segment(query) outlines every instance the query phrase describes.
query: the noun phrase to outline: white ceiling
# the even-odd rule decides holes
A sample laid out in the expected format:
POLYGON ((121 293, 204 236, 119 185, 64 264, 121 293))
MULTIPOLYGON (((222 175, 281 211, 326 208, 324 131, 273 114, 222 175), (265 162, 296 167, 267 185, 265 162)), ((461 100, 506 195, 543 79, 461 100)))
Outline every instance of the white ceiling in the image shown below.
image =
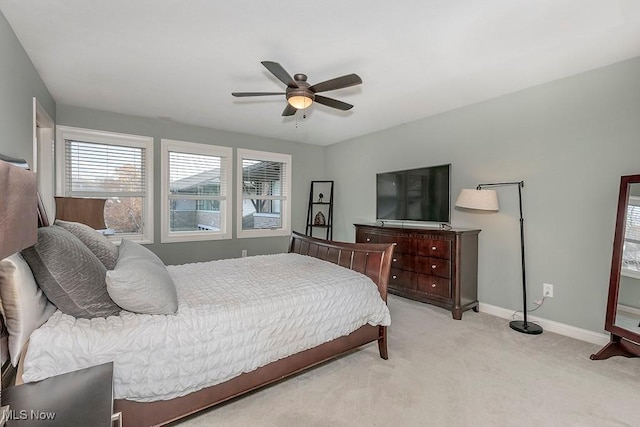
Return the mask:
POLYGON ((184 123, 324 146, 640 55, 640 0, 351 0, 270 0, 188 1, 166 0, 0 0, 0 7, 57 103, 170 120, 184 123), (363 85, 322 94, 356 105, 345 113, 318 104, 289 118, 281 117, 286 102, 284 97, 232 98, 231 91, 284 91, 284 86, 259 63, 264 60, 279 62, 290 74, 306 73, 311 84, 354 72, 362 78, 363 85))

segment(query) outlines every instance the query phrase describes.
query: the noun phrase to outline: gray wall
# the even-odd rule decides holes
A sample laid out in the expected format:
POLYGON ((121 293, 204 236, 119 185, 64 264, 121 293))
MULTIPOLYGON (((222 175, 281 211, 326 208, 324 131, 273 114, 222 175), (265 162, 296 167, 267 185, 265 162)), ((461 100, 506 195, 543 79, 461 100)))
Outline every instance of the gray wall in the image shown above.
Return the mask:
MULTIPOLYGON (((379 172, 447 163, 452 163, 452 197, 454 201, 462 188, 473 188, 479 183, 525 180, 523 196, 530 301, 541 298, 543 282, 554 284, 554 295, 535 314, 544 318, 599 332, 603 331, 619 181, 620 175, 640 173, 640 58, 631 60, 546 84, 495 99, 330 146, 326 153, 326 174, 340 188, 335 205, 336 238, 354 241, 354 230, 351 224, 358 221, 372 222, 375 218, 375 174, 379 172)), ((453 209, 452 224, 456 227, 477 227, 481 229, 479 255, 479 298, 481 302, 515 310, 522 309, 517 187, 498 188, 501 207, 500 213, 471 213, 453 209)))
MULTIPOLYGON (((292 228, 296 231, 305 232, 306 211, 310 180, 324 179, 324 149, 321 147, 205 128, 180 124, 168 121, 133 116, 62 105, 57 106, 57 125, 73 126, 91 129, 151 136, 155 138, 154 154, 155 186, 154 193, 155 215, 155 243, 147 246, 152 250, 167 264, 176 264, 217 259, 240 257, 242 249, 247 249, 249 255, 254 255, 283 252, 287 250, 288 237, 257 238, 216 241, 160 244, 160 139, 164 138, 231 147, 260 150, 288 154, 292 154, 292 228)), ((234 198, 234 237, 236 207, 234 198)), ((234 175, 233 189, 236 186, 234 175)))
POLYGON ((56 104, 3 14, 0 11, 0 153, 24 159, 32 165, 33 151, 33 97, 36 97, 51 118, 55 120, 56 104))

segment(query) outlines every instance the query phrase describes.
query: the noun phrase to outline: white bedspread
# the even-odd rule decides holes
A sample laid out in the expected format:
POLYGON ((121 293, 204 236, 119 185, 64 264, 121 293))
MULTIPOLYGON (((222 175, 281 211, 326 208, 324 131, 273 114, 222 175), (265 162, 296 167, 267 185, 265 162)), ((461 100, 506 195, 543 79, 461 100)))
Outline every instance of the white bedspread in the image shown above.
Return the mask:
POLYGON ((374 325, 390 325, 390 314, 374 283, 364 275, 311 257, 294 254, 278 254, 167 267, 176 284, 179 306, 176 316, 146 315, 125 312, 109 318, 79 319, 57 312, 42 326, 32 334, 26 358, 23 379, 28 382, 114 360, 114 397, 143 401, 170 399, 220 383, 274 361, 350 333, 367 323, 374 325))

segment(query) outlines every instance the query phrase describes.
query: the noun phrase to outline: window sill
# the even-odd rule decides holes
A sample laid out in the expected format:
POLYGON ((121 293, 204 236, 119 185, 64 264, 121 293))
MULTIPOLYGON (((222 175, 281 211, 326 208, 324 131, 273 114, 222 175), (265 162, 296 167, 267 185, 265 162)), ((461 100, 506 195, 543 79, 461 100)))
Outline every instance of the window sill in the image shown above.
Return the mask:
POLYGON ((153 244, 155 240, 147 238, 142 236, 122 235, 108 235, 104 237, 106 237, 117 246, 119 246, 123 239, 140 244, 153 244))
POLYGON ((640 271, 631 270, 625 269, 623 268, 621 271, 621 275, 624 276, 637 279, 640 279, 640 271))
POLYGON ((291 236, 291 230, 279 229, 255 229, 253 230, 244 230, 238 232, 237 238, 253 238, 272 237, 291 236))
POLYGON ((187 232, 185 233, 173 233, 166 235, 161 236, 161 243, 170 243, 187 242, 204 241, 227 240, 231 239, 232 237, 230 233, 221 234, 221 233, 212 234, 206 233, 195 233, 187 232))

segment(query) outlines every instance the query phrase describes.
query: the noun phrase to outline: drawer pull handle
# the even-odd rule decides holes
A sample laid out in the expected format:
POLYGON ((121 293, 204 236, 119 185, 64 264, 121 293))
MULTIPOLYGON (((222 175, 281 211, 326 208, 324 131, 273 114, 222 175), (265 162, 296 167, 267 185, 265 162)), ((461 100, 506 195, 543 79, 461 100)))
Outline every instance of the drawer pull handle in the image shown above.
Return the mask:
POLYGON ((436 287, 436 283, 432 283, 431 287, 434 288, 436 287))
POLYGON ((366 241, 369 242, 372 240, 370 238, 366 238, 366 241))
POLYGON ((393 275, 392 277, 393 279, 397 279, 397 275, 393 275))
POLYGON ((437 248, 436 246, 432 246, 431 249, 432 250, 434 251, 438 249, 437 248))
POLYGON ((393 262, 397 262, 397 258, 393 258, 393 262))
POLYGON ((436 265, 432 265, 431 267, 432 269, 436 269, 437 266, 436 265))

